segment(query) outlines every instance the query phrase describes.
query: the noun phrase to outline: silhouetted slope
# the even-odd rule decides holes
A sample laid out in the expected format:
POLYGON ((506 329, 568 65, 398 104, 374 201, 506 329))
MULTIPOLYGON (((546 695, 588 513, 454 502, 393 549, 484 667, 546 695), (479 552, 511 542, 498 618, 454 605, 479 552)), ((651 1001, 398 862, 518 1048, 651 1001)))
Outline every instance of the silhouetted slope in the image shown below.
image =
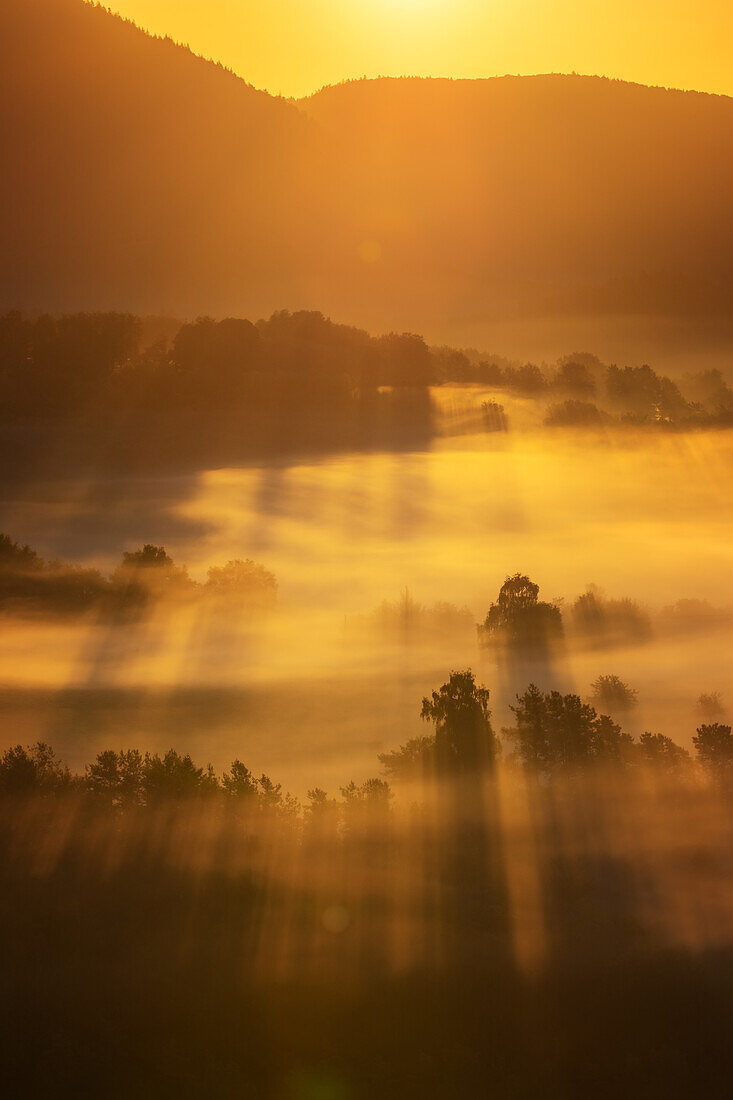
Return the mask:
MULTIPOLYGON (((733 266, 733 99, 668 90, 591 77, 545 76, 468 80, 385 79, 353 82, 325 89, 302 102, 303 108, 339 136, 344 156, 358 161, 364 185, 355 204, 361 231, 381 242, 386 270, 410 292, 444 302, 444 314, 634 313, 730 315, 733 266)), ((382 283, 386 299, 393 288, 389 279, 382 283)))
POLYGON ((371 328, 421 331, 434 340, 488 345, 511 354, 556 353, 582 344, 615 359, 624 333, 633 356, 653 351, 635 342, 639 331, 674 346, 681 332, 733 346, 733 99, 572 76, 508 77, 477 81, 394 79, 355 82, 328 88, 296 105, 255 90, 231 73, 80 0, 5 0, 0 9, 0 139, 6 163, 0 179, 0 227, 5 261, 0 279, 0 306, 250 315, 282 308, 315 308, 371 328), (551 330, 562 335, 558 347, 545 343, 551 330), (513 344, 501 324, 514 325, 513 344))
POLYGON ((1 221, 5 257, 0 295, 4 303, 48 308, 99 305, 156 310, 167 307, 180 312, 256 303, 256 308, 269 308, 272 295, 283 301, 302 266, 295 261, 299 250, 312 251, 313 211, 308 199, 308 180, 316 127, 293 105, 252 88, 231 73, 168 40, 153 38, 119 17, 76 0, 3 0, 0 11, 1 144, 8 153, 0 179, 1 221), (291 199, 297 182, 301 204, 295 209, 291 199))

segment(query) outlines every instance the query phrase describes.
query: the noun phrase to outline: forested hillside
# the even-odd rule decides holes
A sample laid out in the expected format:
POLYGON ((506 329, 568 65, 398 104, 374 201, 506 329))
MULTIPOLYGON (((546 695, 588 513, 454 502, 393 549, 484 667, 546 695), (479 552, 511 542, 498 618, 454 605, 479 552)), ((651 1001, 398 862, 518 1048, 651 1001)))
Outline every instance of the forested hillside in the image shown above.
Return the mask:
POLYGON ((530 350, 536 328, 551 346, 561 330, 569 343, 609 353, 633 332, 641 340, 666 346, 682 338, 725 348, 731 340, 733 100, 577 76, 510 77, 473 81, 394 79, 354 82, 326 89, 297 104, 257 91, 230 72, 81 0, 6 0, 0 13, 0 135, 6 166, 0 184, 0 227, 5 251, 0 306, 33 309, 124 309, 142 313, 266 314, 277 308, 320 308, 368 328, 414 330, 455 343, 490 342, 498 351, 530 350))

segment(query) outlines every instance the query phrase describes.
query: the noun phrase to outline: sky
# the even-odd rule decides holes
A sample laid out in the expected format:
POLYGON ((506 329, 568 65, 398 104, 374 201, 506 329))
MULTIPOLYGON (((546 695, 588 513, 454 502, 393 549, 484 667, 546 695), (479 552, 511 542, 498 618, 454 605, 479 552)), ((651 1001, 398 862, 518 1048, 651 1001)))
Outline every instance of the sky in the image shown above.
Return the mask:
POLYGON ((733 2, 729 0, 104 0, 108 6, 156 34, 167 34, 205 56, 223 62, 251 83, 274 94, 298 97, 344 79, 390 75, 473 77, 554 72, 598 74, 639 82, 733 95, 733 2))

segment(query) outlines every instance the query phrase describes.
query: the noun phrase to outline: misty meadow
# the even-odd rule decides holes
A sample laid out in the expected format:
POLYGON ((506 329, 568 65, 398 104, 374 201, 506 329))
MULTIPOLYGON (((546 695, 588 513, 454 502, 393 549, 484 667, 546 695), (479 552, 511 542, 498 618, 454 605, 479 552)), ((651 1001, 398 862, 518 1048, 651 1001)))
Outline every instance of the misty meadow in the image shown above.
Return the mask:
POLYGON ((119 0, 111 9, 81 0, 8 0, 0 6, 0 716, 1 1091, 4 1097, 250 1097, 254 1100, 719 1098, 730 1092, 733 1009, 733 298, 733 92, 724 58, 733 18, 705 1, 687 15, 647 0, 634 6, 428 0, 245 0, 119 0))

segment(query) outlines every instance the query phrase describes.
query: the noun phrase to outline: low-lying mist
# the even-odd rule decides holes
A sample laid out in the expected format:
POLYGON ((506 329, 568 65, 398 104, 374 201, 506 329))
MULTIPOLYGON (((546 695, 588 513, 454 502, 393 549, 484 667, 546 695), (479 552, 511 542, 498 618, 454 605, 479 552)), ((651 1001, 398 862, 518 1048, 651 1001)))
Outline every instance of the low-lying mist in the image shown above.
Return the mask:
POLYGON ((398 454, 349 454, 296 464, 205 471, 190 480, 142 479, 43 482, 2 500, 2 529, 42 553, 110 577, 120 568, 121 550, 132 556, 144 543, 165 548, 176 569, 185 565, 191 586, 175 593, 159 585, 144 606, 121 608, 108 594, 78 607, 4 595, 0 661, 5 740, 48 739, 76 766, 94 750, 130 742, 164 751, 174 740, 219 766, 240 751, 302 792, 317 759, 324 783, 373 774, 376 753, 401 743, 419 728, 413 700, 454 667, 474 667, 491 689, 495 711, 501 715, 530 681, 587 696, 599 675, 617 675, 638 692, 637 705, 622 716, 631 732, 660 731, 689 746, 701 693, 725 695, 730 676, 731 440, 727 432, 650 435, 644 430, 594 433, 564 430, 455 436, 436 441, 430 450, 398 454), (540 599, 559 604, 565 628, 542 664, 509 671, 476 633, 506 576, 520 571, 540 586, 540 599), (225 589, 212 592, 207 571, 249 558, 277 581, 276 600, 255 611, 225 589))

